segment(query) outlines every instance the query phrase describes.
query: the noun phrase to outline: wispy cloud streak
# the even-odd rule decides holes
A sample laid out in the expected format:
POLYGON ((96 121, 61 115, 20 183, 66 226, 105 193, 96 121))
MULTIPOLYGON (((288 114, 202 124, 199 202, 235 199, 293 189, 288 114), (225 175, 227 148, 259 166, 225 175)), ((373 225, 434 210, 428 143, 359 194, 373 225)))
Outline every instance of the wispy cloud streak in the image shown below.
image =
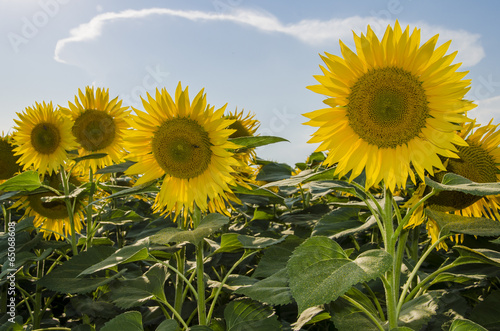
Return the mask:
MULTIPOLYGON (((274 16, 265 12, 243 9, 228 13, 176 10, 165 8, 149 8, 138 10, 127 10, 119 12, 107 12, 94 17, 87 23, 82 24, 70 31, 70 36, 60 40, 56 44, 54 57, 56 61, 64 63, 66 62, 62 57, 61 53, 68 44, 93 40, 101 36, 104 25, 118 21, 130 19, 140 19, 150 16, 161 15, 184 18, 195 22, 218 21, 232 22, 238 24, 247 25, 264 32, 286 34, 298 39, 307 44, 318 45, 338 42, 339 39, 350 39, 353 31, 366 31, 366 27, 369 23, 377 33, 383 33, 387 25, 394 22, 378 18, 354 16, 341 19, 337 18, 325 21, 317 20, 304 20, 291 24, 284 24, 274 16)), ((472 66, 478 63, 484 56, 484 51, 480 43, 480 35, 470 33, 464 30, 451 30, 422 23, 417 24, 422 29, 423 39, 431 36, 430 31, 440 31, 440 40, 443 42, 452 38, 454 49, 460 50, 457 60, 462 61, 464 66, 472 66)))

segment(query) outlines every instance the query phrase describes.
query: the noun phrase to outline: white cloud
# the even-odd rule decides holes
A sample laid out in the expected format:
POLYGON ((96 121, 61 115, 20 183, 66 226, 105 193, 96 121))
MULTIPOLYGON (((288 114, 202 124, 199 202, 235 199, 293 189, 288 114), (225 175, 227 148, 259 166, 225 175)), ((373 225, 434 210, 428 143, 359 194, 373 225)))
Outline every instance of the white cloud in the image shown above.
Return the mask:
MULTIPOLYGON (((228 14, 210 12, 175 10, 164 8, 150 8, 138 10, 127 10, 119 12, 110 12, 99 14, 86 23, 80 25, 70 31, 70 36, 57 42, 55 50, 55 60, 63 63, 67 62, 61 56, 62 51, 68 44, 73 43, 93 40, 101 36, 105 24, 120 20, 144 18, 153 15, 162 15, 180 17, 196 22, 211 21, 224 21, 248 25, 265 32, 280 33, 292 36, 308 44, 319 45, 337 43, 339 39, 352 40, 352 31, 361 32, 366 31, 366 27, 369 23, 377 34, 382 34, 388 24, 393 24, 393 21, 372 17, 365 17, 355 16, 341 19, 337 18, 325 21, 317 20, 303 20, 297 23, 289 24, 284 24, 271 14, 265 12, 245 9, 232 12, 228 14)), ((464 30, 452 30, 441 27, 432 26, 424 23, 410 24, 410 27, 417 26, 422 29, 422 40, 426 40, 433 35, 435 31, 440 31, 440 41, 444 42, 450 39, 454 40, 451 49, 459 51, 456 61, 462 62, 464 67, 476 65, 484 56, 484 51, 480 43, 480 35, 470 33, 464 30)))
POLYGON ((485 125, 489 123, 493 118, 493 124, 496 124, 500 122, 500 96, 497 96, 486 99, 477 101, 476 104, 479 106, 473 110, 469 113, 469 117, 476 118, 478 123, 485 125))

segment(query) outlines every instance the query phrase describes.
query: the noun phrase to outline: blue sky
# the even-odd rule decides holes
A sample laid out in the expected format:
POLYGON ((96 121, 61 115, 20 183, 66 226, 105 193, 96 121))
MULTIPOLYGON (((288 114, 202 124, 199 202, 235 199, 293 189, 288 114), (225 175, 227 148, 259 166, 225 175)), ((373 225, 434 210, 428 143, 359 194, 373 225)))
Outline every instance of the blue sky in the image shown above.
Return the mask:
POLYGON ((139 96, 163 87, 172 93, 179 81, 188 86, 192 96, 205 87, 208 102, 218 108, 227 103, 227 110, 242 109, 253 112, 261 122, 260 134, 281 136, 291 141, 261 148, 257 152, 260 157, 292 165, 305 159, 317 146, 306 142, 315 129, 301 124, 306 120, 301 114, 323 107, 323 97, 307 90, 306 86, 316 84, 313 75, 320 74, 320 54, 327 52, 340 55, 339 38, 352 47, 352 32, 365 32, 369 23, 380 36, 388 25, 398 19, 402 25, 421 28, 422 42, 439 33, 439 44, 453 39, 449 52, 459 50, 455 62, 463 62, 460 71, 469 71, 467 78, 473 80, 467 98, 476 101, 478 107, 470 116, 485 124, 493 118, 495 124, 500 122, 500 68, 498 61, 500 50, 500 19, 500 2, 388 0, 338 1, 258 0, 150 1, 112 0, 107 1, 79 0, 0 0, 0 131, 10 131, 17 113, 36 102, 47 101, 66 106, 80 88, 90 85, 109 88, 111 97, 118 96, 124 100, 124 104, 142 109, 139 96))

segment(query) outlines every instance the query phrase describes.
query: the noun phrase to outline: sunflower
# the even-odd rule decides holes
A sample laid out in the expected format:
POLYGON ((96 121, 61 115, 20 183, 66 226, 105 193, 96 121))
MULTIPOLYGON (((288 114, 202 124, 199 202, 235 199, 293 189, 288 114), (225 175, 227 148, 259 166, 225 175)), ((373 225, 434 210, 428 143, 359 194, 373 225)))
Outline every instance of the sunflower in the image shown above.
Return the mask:
POLYGON ((312 91, 328 96, 324 103, 330 106, 303 115, 311 120, 304 124, 320 128, 310 138, 309 143, 321 143, 316 151, 330 151, 324 163, 329 166, 337 163, 336 174, 342 176, 351 172, 349 180, 355 179, 364 169, 366 173, 366 188, 370 187, 384 180, 384 185, 392 191, 397 187, 405 188, 408 177, 415 183, 413 168, 422 180, 426 171, 433 176, 434 168, 445 170, 439 156, 458 157, 455 145, 466 146, 466 142, 455 132, 466 119, 465 112, 475 107, 473 103, 462 98, 469 89, 470 80, 462 80, 467 72, 456 72, 460 64, 451 64, 457 52, 445 56, 451 40, 436 48, 438 34, 420 46, 420 30, 415 28, 410 35, 408 26, 403 32, 397 20, 394 27, 388 26, 381 42, 368 25, 367 35, 354 36, 357 54, 340 42, 343 58, 326 53, 322 56, 327 68, 321 66, 324 76, 314 76, 321 84, 307 87, 312 91))
MULTIPOLYGON (((500 182, 500 131, 497 130, 499 125, 493 125, 477 126, 475 120, 464 124, 459 134, 467 142, 468 146, 457 146, 459 159, 448 159, 444 161, 446 171, 436 173, 434 179, 439 181, 449 172, 457 174, 477 183, 500 182)), ((426 202, 426 207, 436 210, 469 217, 484 217, 500 221, 500 196, 486 196, 482 197, 455 191, 441 191, 426 202)), ((421 207, 411 217, 408 226, 416 226, 427 220, 421 207)), ((428 219, 426 225, 433 242, 438 239, 439 227, 434 220, 428 219)), ((423 196, 426 185, 420 185, 415 195, 414 202, 423 196)), ((463 239, 463 234, 454 238, 459 241, 463 239)), ((439 248, 447 249, 446 244, 442 243, 439 248)))
POLYGON ((19 163, 18 165, 19 156, 14 155, 14 149, 13 140, 11 135, 5 135, 2 131, 2 135, 0 137, 0 184, 6 180, 11 178, 15 174, 21 170, 19 163))
MULTIPOLYGON (((258 169, 251 166, 255 165, 255 160, 256 156, 255 148, 243 148, 236 150, 234 156, 241 164, 235 168, 237 182, 243 186, 247 186, 247 183, 251 183, 256 184, 255 179, 258 169)), ((235 113, 231 112, 224 118, 235 121, 227 128, 235 131, 228 137, 231 138, 250 137, 255 136, 260 123, 258 120, 254 119, 255 114, 248 113, 245 115, 243 110, 239 112, 235 109, 235 113)))
POLYGON ((71 133, 71 122, 63 117, 60 113, 54 110, 51 102, 41 104, 36 102, 33 107, 27 107, 24 113, 17 113, 19 120, 13 119, 17 125, 14 129, 17 130, 13 135, 14 144, 17 146, 14 150, 16 156, 20 156, 18 161, 23 167, 25 171, 31 167, 37 170, 40 174, 51 173, 58 170, 61 165, 68 160, 67 151, 75 148, 76 144, 74 138, 71 133))
MULTIPOLYGON (((11 208, 25 209, 25 216, 34 216, 33 223, 35 227, 39 228, 45 238, 50 239, 53 234, 56 240, 62 239, 62 234, 66 237, 70 236, 71 232, 70 222, 68 210, 65 201, 61 199, 46 200, 49 198, 57 196, 54 192, 49 191, 31 194, 23 197, 14 204, 11 208)), ((75 232, 80 234, 83 227, 85 206, 81 197, 77 197, 75 203, 75 208, 73 217, 75 225, 75 232)), ((59 173, 54 173, 44 178, 46 184, 58 190, 61 184, 59 173)), ((76 177, 72 176, 69 181, 74 185, 79 185, 81 184, 76 177)))
POLYGON ((175 91, 175 101, 165 89, 157 90, 155 98, 148 94, 147 99, 142 101, 146 112, 135 109, 137 116, 132 116, 131 126, 135 128, 127 137, 131 160, 138 161, 127 170, 125 174, 144 174, 136 181, 136 186, 164 176, 160 191, 157 195, 153 207, 154 211, 162 214, 175 212, 175 219, 183 210, 185 218, 188 212, 193 211, 195 204, 203 211, 227 213, 226 202, 230 200, 237 201, 229 186, 235 184, 232 167, 240 165, 229 150, 239 147, 228 141, 228 137, 232 134, 234 130, 227 129, 234 121, 223 118, 225 106, 216 110, 207 104, 205 95, 201 89, 192 102, 189 101, 188 88, 183 91, 180 82, 175 91))
POLYGON ((115 98, 109 101, 109 89, 97 88, 87 86, 85 89, 85 95, 79 88, 77 97, 75 95, 75 103, 68 102, 69 108, 60 107, 63 114, 74 121, 73 126, 71 130, 79 145, 78 152, 79 157, 86 156, 92 154, 99 154, 103 153, 108 155, 95 159, 87 159, 80 162, 80 169, 85 170, 91 167, 94 173, 97 168, 101 168, 121 161, 125 153, 123 146, 124 142, 123 137, 129 126, 126 120, 130 113, 127 107, 122 107, 122 102, 115 98))

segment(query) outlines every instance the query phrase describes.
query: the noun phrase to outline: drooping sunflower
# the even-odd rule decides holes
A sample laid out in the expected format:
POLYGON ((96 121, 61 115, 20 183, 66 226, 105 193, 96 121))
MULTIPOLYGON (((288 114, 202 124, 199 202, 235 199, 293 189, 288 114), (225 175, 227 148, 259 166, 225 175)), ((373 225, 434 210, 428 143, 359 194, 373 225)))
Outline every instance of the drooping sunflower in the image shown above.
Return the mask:
POLYGON ((51 173, 58 170, 59 167, 68 160, 68 156, 67 151, 74 149, 77 146, 75 140, 71 133, 72 122, 62 116, 59 112, 54 110, 51 102, 39 104, 37 101, 33 107, 27 107, 23 113, 17 113, 19 120, 13 119, 17 125, 14 127, 15 131, 13 135, 14 144, 17 146, 14 150, 16 156, 19 156, 19 162, 25 171, 31 167, 37 170, 40 174, 51 173))
MULTIPOLYGON (((440 181, 447 172, 455 173, 475 182, 480 183, 496 182, 500 181, 500 134, 499 125, 493 125, 477 126, 475 120, 463 125, 459 135, 467 142, 468 146, 457 146, 459 159, 451 158, 444 161, 446 171, 436 173, 434 179, 440 181)), ((482 197, 455 191, 441 191, 426 201, 425 206, 434 210, 470 217, 484 217, 500 221, 500 196, 486 196, 482 197)), ((426 221, 427 230, 433 242, 438 239, 439 227, 437 223, 423 214, 423 205, 411 217, 408 226, 416 226, 426 221)), ((425 185, 421 185, 415 195, 417 200, 423 196, 425 189, 425 185)), ((443 242, 438 248, 447 249, 447 245, 443 242)), ((456 235, 455 240, 461 240, 464 235, 456 235)))
POLYGON ((155 98, 148 94, 146 100, 142 100, 146 112, 135 109, 137 116, 131 116, 131 125, 134 129, 127 137, 127 148, 130 152, 130 158, 138 162, 127 169, 126 174, 144 174, 137 180, 136 185, 142 184, 164 176, 160 191, 157 195, 153 207, 154 211, 164 214, 175 212, 175 217, 182 213, 185 218, 189 211, 193 211, 195 204, 203 211, 227 213, 226 202, 230 200, 237 201, 229 186, 235 184, 233 167, 239 164, 230 150, 239 147, 227 140, 234 130, 226 129, 234 122, 223 117, 225 106, 216 110, 206 102, 206 96, 201 89, 190 104, 187 86, 183 91, 180 82, 176 88, 174 100, 165 89, 156 90, 155 98))
POLYGON ((5 135, 2 131, 2 135, 0 137, 0 184, 4 182, 14 176, 18 172, 22 170, 19 164, 18 165, 19 156, 14 155, 14 149, 13 140, 11 135, 5 135))
POLYGON ((79 145, 78 150, 78 156, 80 157, 92 154, 99 154, 103 153, 108 155, 100 158, 83 160, 80 164, 80 168, 86 170, 90 167, 95 172, 97 168, 101 168, 121 161, 125 153, 123 136, 128 128, 127 118, 129 115, 128 107, 122 107, 122 101, 115 98, 109 101, 109 89, 97 88, 87 86, 84 93, 79 88, 77 97, 75 95, 75 103, 68 102, 69 108, 60 107, 63 114, 74 121, 71 131, 79 145))
MULTIPOLYGON (((63 239, 62 235, 68 237, 71 233, 71 229, 69 215, 65 201, 61 199, 56 199, 48 201, 45 199, 57 196, 54 192, 40 192, 21 197, 11 208, 25 209, 25 216, 34 216, 33 223, 35 227, 39 228, 42 233, 44 238, 50 239, 53 234, 56 240, 63 239)), ((82 198, 77 197, 75 203, 75 208, 73 217, 75 226, 75 232, 80 234, 83 227, 85 206, 82 198)), ((50 186, 56 189, 60 189, 61 182, 59 173, 55 173, 45 177, 45 183, 50 186)), ((76 177, 71 177, 70 181, 73 185, 77 185, 81 184, 76 177)))
MULTIPOLYGON (((259 121, 255 119, 255 114, 249 113, 245 114, 243 110, 239 112, 236 110, 230 113, 224 118, 235 121, 227 128, 229 129, 236 130, 228 137, 230 138, 251 137, 256 135, 256 132, 260 125, 259 121)), ((234 152, 236 160, 240 161, 240 165, 235 168, 237 175, 237 182, 245 186, 247 182, 251 183, 255 183, 255 177, 258 170, 256 167, 252 167, 255 163, 256 153, 254 148, 241 148, 234 152)))
POLYGON ((467 120, 465 112, 475 107, 473 103, 462 98, 469 89, 470 80, 463 79, 467 72, 456 72, 461 64, 451 64, 457 52, 445 56, 451 40, 436 48, 438 34, 420 46, 420 30, 415 28, 411 34, 408 26, 403 32, 397 20, 394 27, 388 26, 381 41, 368 25, 367 35, 354 35, 357 55, 340 41, 342 57, 326 53, 322 58, 327 68, 321 67, 324 75, 315 77, 321 84, 307 87, 313 91, 329 97, 324 101, 329 107, 305 114, 310 120, 305 124, 319 128, 310 139, 309 143, 321 143, 316 151, 329 151, 325 164, 330 165, 337 163, 336 173, 341 176, 350 173, 350 181, 365 170, 367 188, 376 185, 383 179, 386 187, 393 191, 397 187, 405 188, 408 177, 415 183, 414 169, 421 179, 426 171, 432 175, 435 168, 445 170, 439 156, 458 157, 455 145, 463 146, 467 145, 456 132, 461 124, 467 120))

